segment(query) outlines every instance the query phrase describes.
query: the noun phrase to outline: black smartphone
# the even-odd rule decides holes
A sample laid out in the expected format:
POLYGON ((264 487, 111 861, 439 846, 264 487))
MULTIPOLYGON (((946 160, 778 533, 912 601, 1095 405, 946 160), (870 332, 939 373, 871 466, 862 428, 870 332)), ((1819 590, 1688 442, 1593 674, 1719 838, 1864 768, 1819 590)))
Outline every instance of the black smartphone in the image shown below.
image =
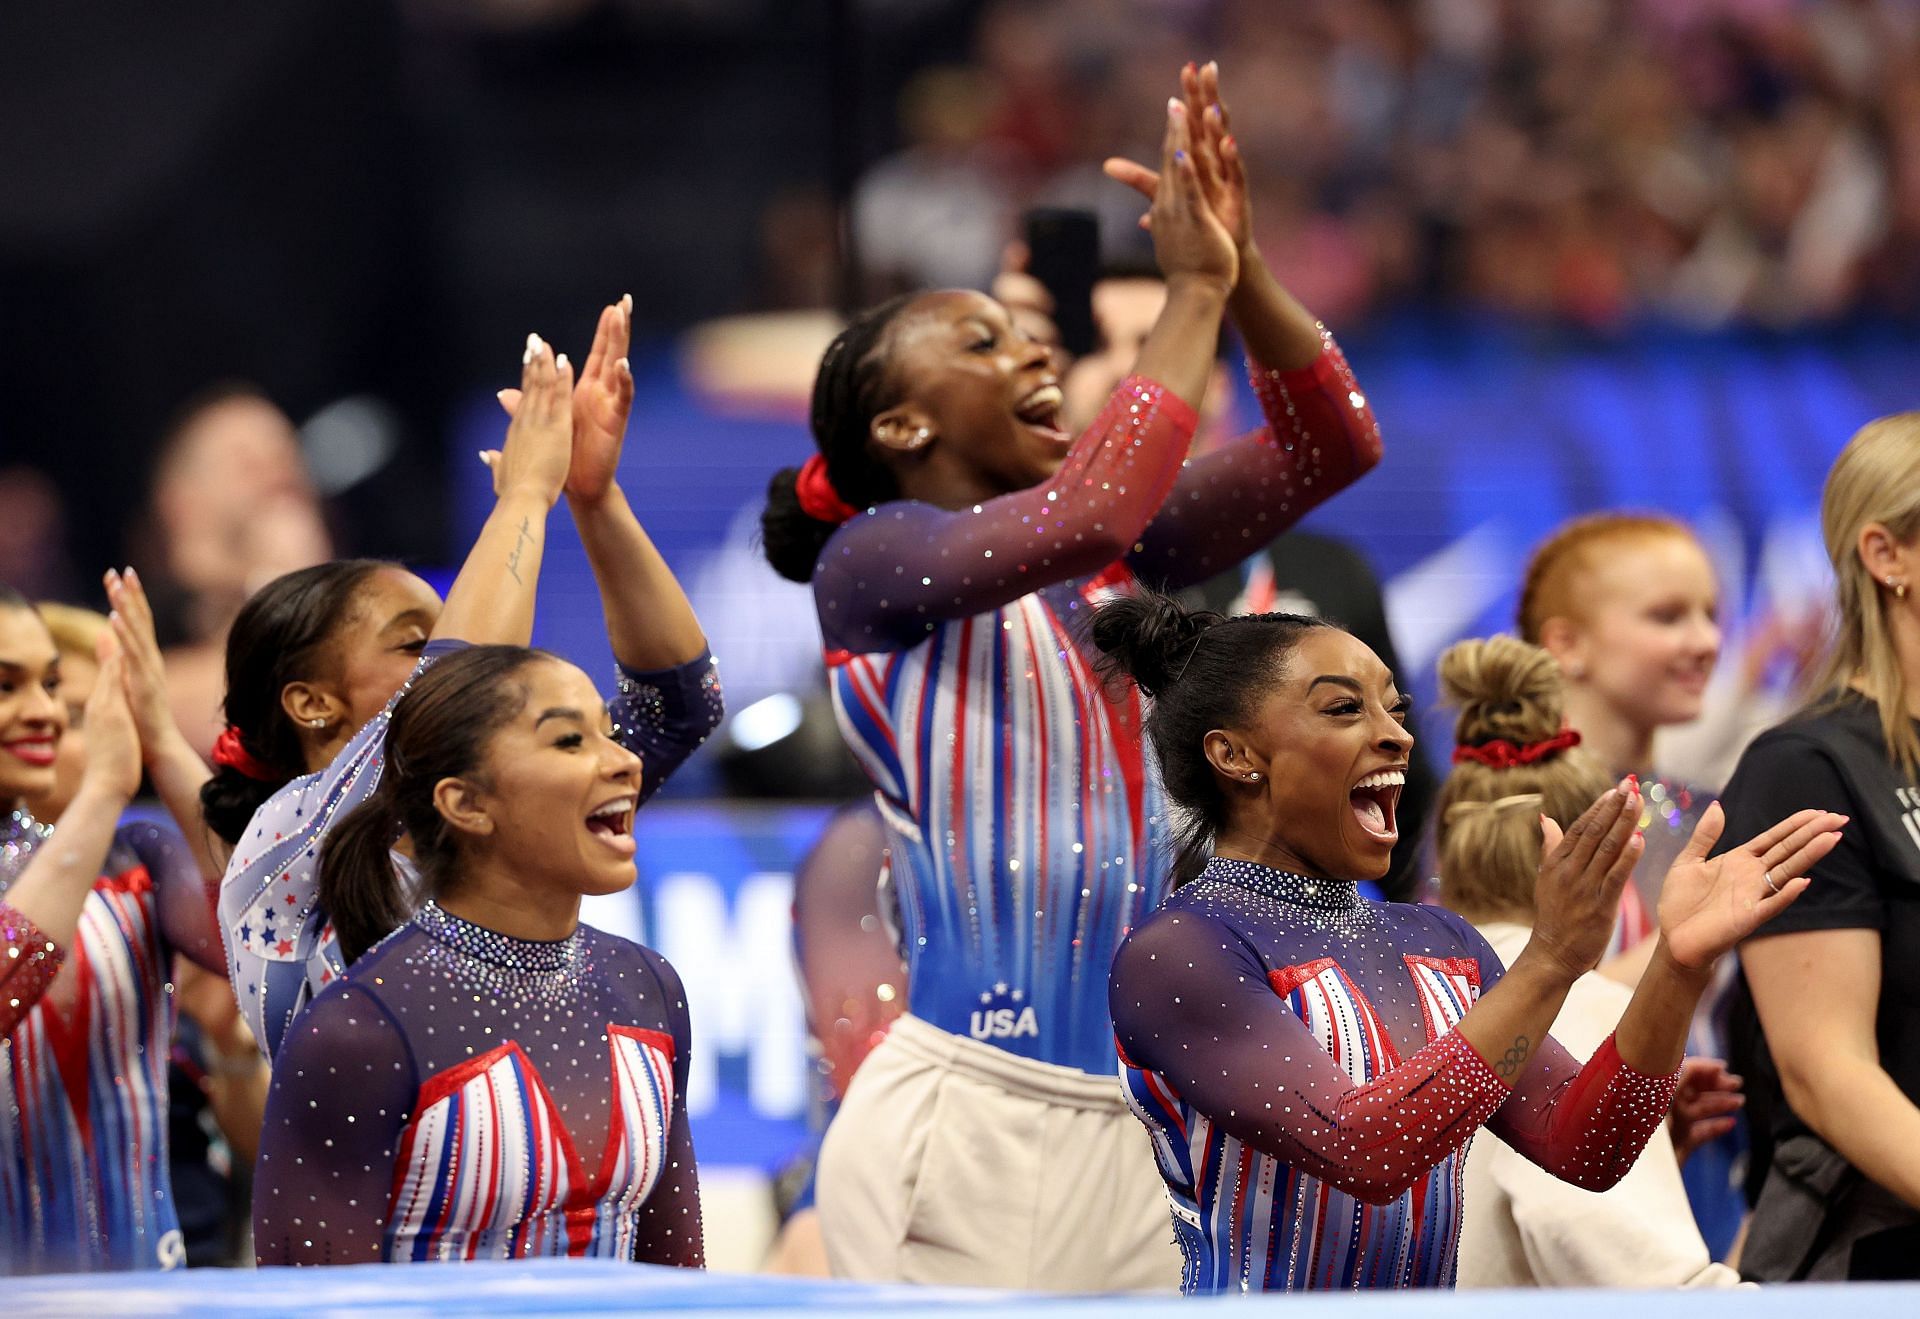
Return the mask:
POLYGON ((1100 263, 1098 218, 1092 211, 1055 208, 1035 208, 1026 214, 1026 240, 1029 251, 1028 272, 1046 288, 1054 303, 1054 318, 1064 349, 1075 358, 1092 351, 1096 343, 1091 298, 1100 263))

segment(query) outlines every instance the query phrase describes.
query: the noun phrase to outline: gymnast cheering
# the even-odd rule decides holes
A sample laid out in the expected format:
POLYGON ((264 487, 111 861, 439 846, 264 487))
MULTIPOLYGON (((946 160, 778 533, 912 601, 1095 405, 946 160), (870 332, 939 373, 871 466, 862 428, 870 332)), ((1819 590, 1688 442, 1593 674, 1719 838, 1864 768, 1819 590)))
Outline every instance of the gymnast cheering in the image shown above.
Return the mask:
POLYGON ((1510 969, 1462 918, 1436 907, 1368 901, 1355 885, 1385 874, 1397 836, 1394 813, 1412 739, 1394 677, 1368 648, 1338 627, 1291 615, 1198 615, 1161 596, 1109 602, 1094 616, 1093 639, 1155 701, 1147 728, 1170 795, 1187 820, 1180 873, 1198 872, 1120 947, 1110 979, 1110 1000, 1129 1098, 1149 1131, 1184 1256, 1187 1293, 1452 1285, 1457 1253, 1462 1149, 1483 1124, 1549 1173, 1597 1190, 1621 1177, 1668 1110, 1692 1012, 1718 958, 1806 889, 1805 872, 1836 845, 1845 816, 1805 810, 1711 861, 1722 818, 1712 807, 1666 878, 1659 905, 1660 942, 1615 1032, 1582 1068, 1547 1033, 1575 978, 1594 967, 1609 942, 1620 893, 1641 851, 1638 786, 1629 778, 1600 797, 1565 834, 1543 818, 1544 847, 1531 938, 1510 969))

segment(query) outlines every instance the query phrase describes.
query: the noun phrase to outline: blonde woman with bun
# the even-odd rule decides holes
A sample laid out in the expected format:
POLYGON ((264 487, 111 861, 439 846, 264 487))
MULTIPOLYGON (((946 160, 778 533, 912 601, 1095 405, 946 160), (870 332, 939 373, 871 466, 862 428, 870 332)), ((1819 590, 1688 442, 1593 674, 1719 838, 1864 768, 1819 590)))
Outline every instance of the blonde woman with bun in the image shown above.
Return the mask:
POLYGON ((1874 421, 1852 437, 1829 472, 1822 503, 1823 534, 1837 584, 1837 631, 1814 697, 1804 711, 1755 739, 1724 792, 1731 835, 1781 802, 1845 811, 1856 821, 1839 845, 1816 865, 1805 901, 1759 928, 1742 947, 1743 968, 1784 1094, 1769 1131, 1755 1131, 1756 1156, 1772 1159, 1755 1211, 1742 1269, 1759 1280, 1920 1277, 1920 1011, 1920 736, 1914 720, 1920 713, 1920 411, 1874 421))
MULTIPOLYGON (((1455 737, 1462 751, 1440 794, 1437 825, 1442 902, 1473 925, 1506 964, 1514 963, 1535 933, 1535 888, 1542 864, 1542 816, 1567 827, 1613 780, 1595 756, 1563 734, 1565 697, 1559 668, 1544 650, 1509 636, 1455 644, 1439 661, 1442 697, 1459 708, 1455 737)), ((1618 1183, 1598 1196, 1548 1174, 1489 1131, 1471 1147, 1465 1164, 1458 1284, 1463 1287, 1572 1286, 1732 1286, 1739 1275, 1715 1262, 1693 1219, 1670 1135, 1662 1125, 1618 1183)), ((1590 971, 1574 980, 1550 1030, 1576 1057, 1587 1058, 1605 1041, 1633 997, 1630 989, 1590 971)))

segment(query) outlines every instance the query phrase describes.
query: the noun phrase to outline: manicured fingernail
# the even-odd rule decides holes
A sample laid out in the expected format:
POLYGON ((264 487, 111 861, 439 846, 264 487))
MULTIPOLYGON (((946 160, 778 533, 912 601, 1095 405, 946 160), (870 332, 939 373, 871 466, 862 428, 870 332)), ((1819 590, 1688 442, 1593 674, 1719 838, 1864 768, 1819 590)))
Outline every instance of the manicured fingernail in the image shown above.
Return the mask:
POLYGON ((569 369, 569 360, 566 354, 562 353, 556 357, 555 361, 556 369, 562 370, 569 369))
POLYGON ((508 392, 505 388, 496 392, 496 399, 504 403, 508 392))
POLYGON ((1206 68, 1217 76, 1219 71, 1219 65, 1217 59, 1208 61, 1206 68))
POLYGON ((620 373, 624 376, 631 376, 631 370, 629 360, 625 357, 618 359, 617 366, 620 373))
POLYGON ((1184 164, 1187 159, 1187 153, 1183 150, 1177 150, 1175 154, 1175 158, 1177 162, 1184 164))
POLYGON ((527 337, 523 359, 523 365, 530 363, 537 352, 540 341, 537 334, 530 333, 527 337))
POLYGON ((1174 97, 1170 97, 1168 101, 1169 114, 1182 115, 1185 111, 1185 107, 1183 102, 1178 98, 1174 97))
POLYGON ((633 308, 633 299, 631 294, 622 294, 621 303, 623 311, 630 316, 633 308))
POLYGON ((1223 150, 1237 152, 1237 145, 1235 137, 1231 135, 1226 135, 1222 140, 1222 144, 1223 150))

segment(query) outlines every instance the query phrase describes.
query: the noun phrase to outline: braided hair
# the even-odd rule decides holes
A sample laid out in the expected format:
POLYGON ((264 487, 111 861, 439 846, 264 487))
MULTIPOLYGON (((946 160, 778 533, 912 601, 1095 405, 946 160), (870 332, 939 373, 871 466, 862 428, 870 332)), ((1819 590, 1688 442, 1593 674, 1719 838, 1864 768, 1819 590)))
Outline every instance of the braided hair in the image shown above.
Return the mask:
MULTIPOLYGON (((887 332, 915 295, 901 295, 862 312, 833 340, 823 356, 811 397, 810 428, 834 489, 845 503, 859 509, 898 497, 898 486, 891 472, 867 452, 872 419, 897 401, 897 385, 892 379, 884 349, 887 332)), ((797 490, 799 468, 789 467, 776 472, 770 480, 762 520, 762 547, 772 567, 789 581, 810 582, 819 555, 837 525, 813 517, 802 508, 797 490)))

